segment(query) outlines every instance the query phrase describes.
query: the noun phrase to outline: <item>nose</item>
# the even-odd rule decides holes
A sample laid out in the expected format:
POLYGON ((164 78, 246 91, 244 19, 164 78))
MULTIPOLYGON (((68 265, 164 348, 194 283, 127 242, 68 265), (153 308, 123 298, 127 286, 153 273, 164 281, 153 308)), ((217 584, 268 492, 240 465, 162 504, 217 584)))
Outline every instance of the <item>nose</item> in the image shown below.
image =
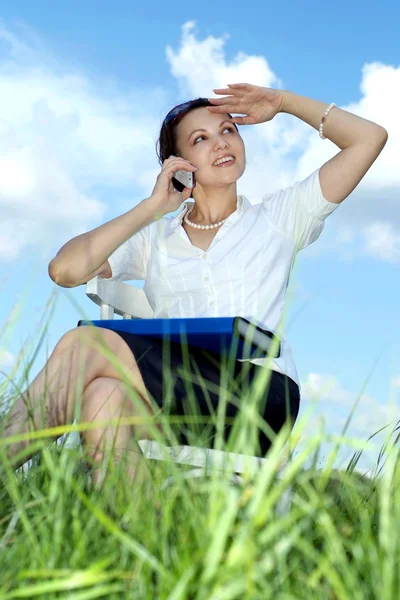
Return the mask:
POLYGON ((225 149, 230 146, 225 136, 220 135, 217 140, 215 147, 217 149, 222 148, 220 149, 225 149))

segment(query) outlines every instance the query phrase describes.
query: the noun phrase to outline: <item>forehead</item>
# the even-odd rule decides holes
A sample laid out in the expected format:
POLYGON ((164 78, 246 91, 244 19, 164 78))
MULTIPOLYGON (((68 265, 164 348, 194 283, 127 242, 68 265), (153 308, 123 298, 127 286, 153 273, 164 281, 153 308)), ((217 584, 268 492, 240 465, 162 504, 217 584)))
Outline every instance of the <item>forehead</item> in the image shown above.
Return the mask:
POLYGON ((202 128, 206 129, 216 127, 222 122, 231 118, 225 113, 212 113, 207 110, 207 107, 200 107, 190 111, 181 119, 177 126, 177 130, 179 134, 188 135, 194 130, 198 128, 202 128))

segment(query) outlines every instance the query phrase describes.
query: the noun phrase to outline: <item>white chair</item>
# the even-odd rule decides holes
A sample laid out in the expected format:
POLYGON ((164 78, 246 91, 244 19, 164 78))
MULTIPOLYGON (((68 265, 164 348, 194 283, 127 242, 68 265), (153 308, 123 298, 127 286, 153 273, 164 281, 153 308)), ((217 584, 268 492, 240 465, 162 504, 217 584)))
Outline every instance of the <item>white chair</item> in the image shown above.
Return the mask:
MULTIPOLYGON (((167 447, 155 441, 145 439, 138 442, 143 453, 148 459, 159 460, 170 460, 175 463, 189 465, 194 469, 185 472, 184 477, 201 477, 213 467, 222 472, 228 468, 231 473, 234 482, 243 481, 243 478, 235 474, 259 470, 267 459, 212 449, 184 446, 167 447)), ((153 318, 153 311, 143 290, 127 284, 103 279, 97 276, 86 283, 86 295, 100 307, 100 319, 114 319, 114 315, 118 314, 125 319, 140 318, 153 318)))

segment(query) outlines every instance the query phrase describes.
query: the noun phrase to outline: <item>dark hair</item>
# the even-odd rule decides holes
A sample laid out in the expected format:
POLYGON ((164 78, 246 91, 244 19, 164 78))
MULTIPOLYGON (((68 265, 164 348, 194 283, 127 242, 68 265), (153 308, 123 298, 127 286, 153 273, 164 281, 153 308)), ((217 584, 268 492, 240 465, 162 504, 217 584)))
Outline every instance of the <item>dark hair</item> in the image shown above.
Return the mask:
MULTIPOLYGON (((199 98, 192 101, 193 104, 176 117, 171 123, 166 123, 164 119, 160 132, 159 138, 156 145, 156 150, 160 165, 162 166, 164 161, 170 156, 173 155, 178 156, 179 154, 177 146, 177 136, 176 127, 180 120, 193 109, 205 106, 215 106, 208 100, 203 98, 199 98)), ((237 131, 239 131, 235 123, 232 123, 237 131)), ((227 113, 230 118, 232 118, 231 114, 227 113)))

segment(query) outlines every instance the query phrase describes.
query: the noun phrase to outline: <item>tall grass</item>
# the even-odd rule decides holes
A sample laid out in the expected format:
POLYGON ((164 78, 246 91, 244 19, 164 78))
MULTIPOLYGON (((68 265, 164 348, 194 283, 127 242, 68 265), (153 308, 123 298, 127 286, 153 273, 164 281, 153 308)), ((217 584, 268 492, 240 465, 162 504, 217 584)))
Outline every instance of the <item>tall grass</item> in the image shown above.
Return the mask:
MULTIPOLYGON (((321 430, 304 439, 308 416, 299 420, 290 438, 285 428, 275 439, 266 462, 257 473, 245 472, 242 482, 232 483, 232 473, 211 469, 207 477, 185 479, 186 468, 169 461, 146 461, 149 471, 143 472, 136 483, 128 482, 124 461, 117 464, 110 462, 107 477, 101 491, 90 485, 86 457, 79 448, 65 444, 50 444, 47 430, 30 434, 32 447, 38 454, 31 468, 14 471, 6 457, 7 447, 11 440, 1 439, 0 522, 0 599, 7 600, 18 598, 67 598, 71 599, 114 598, 189 600, 283 599, 397 600, 400 596, 400 542, 397 532, 400 521, 400 475, 398 450, 392 431, 381 450, 373 478, 364 476, 355 469, 366 443, 336 435, 336 445, 322 468, 317 469, 316 462, 321 446, 328 438, 321 430), (333 465, 341 444, 351 444, 356 450, 347 467, 338 471, 333 465), (302 442, 302 451, 294 452, 299 438, 302 442), (290 498, 290 504, 283 506, 284 498, 290 498)), ((214 447, 252 454, 258 429, 265 426, 257 416, 253 399, 262 396, 262 389, 269 381, 258 379, 240 400, 251 408, 239 414, 229 446, 222 439, 223 411, 214 417, 218 432, 214 447)), ((10 405, 24 386, 12 378, 0 389, 4 403, 10 405)), ((180 420, 166 415, 163 422, 165 435, 159 434, 159 441, 172 444, 180 420)), ((207 424, 191 423, 191 444, 201 446, 207 445, 207 424)), ((59 429, 59 434, 74 430, 71 425, 59 429)))

